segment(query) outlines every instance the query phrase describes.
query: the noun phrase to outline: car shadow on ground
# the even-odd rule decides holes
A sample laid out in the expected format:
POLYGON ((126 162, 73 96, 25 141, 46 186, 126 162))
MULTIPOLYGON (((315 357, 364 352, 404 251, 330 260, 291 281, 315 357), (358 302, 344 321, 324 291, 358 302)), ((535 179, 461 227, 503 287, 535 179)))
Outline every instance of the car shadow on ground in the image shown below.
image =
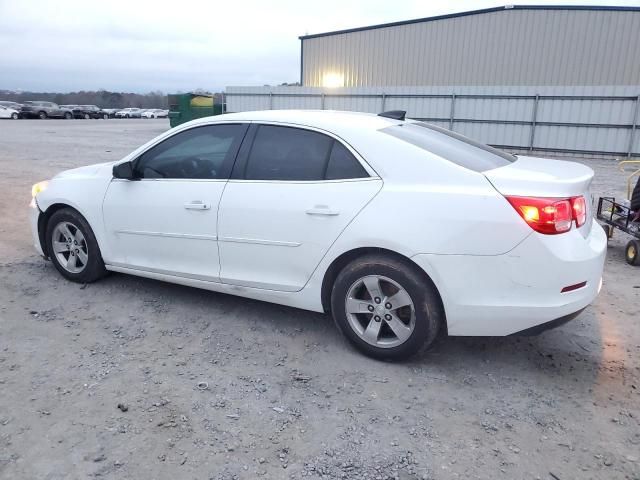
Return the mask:
MULTIPOLYGON (((605 347, 600 334, 600 321, 594 307, 590 307, 576 319, 561 327, 547 331, 537 336, 481 337, 439 337, 430 349, 406 361, 394 364, 393 368, 422 369, 426 368, 452 374, 460 371, 481 372, 492 371, 516 376, 521 369, 563 373, 569 372, 588 384, 592 382, 601 366, 605 347)), ((322 314, 230 295, 121 274, 112 274, 90 288, 107 288, 114 291, 136 291, 144 298, 158 298, 183 312, 195 309, 211 313, 211 322, 221 329, 224 315, 232 315, 240 330, 276 331, 285 334, 295 331, 303 332, 289 341, 321 345, 333 352, 339 350, 353 360, 355 368, 362 368, 365 362, 376 362, 362 357, 342 336, 329 315, 322 314)), ((336 358, 336 367, 343 366, 344 358, 336 358)), ((331 360, 327 359, 324 365, 331 365, 331 360)), ((391 362, 377 362, 384 365, 391 362)))

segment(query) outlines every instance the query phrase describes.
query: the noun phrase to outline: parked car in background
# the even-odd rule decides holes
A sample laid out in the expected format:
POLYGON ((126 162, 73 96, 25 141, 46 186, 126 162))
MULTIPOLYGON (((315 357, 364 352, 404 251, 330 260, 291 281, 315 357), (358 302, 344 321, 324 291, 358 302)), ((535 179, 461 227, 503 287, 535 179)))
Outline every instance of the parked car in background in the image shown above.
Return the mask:
POLYGON ((116 117, 119 118, 141 118, 141 114, 142 110, 139 108, 126 108, 117 112, 116 113, 116 117))
POLYGON ((228 114, 197 119, 161 134, 119 161, 72 169, 33 186, 30 219, 36 251, 49 258, 63 277, 82 284, 97 280, 111 270, 322 312, 331 312, 339 328, 360 351, 378 358, 403 358, 432 343, 439 333, 463 336, 497 336, 535 333, 571 320, 590 304, 600 291, 607 244, 605 232, 593 219, 589 188, 595 172, 579 163, 507 154, 445 129, 419 121, 405 119, 405 112, 388 112, 378 115, 350 112, 279 110, 228 114))
POLYGON ((22 104, 16 102, 10 101, 0 101, 0 106, 3 106, 17 111, 20 112, 22 107, 22 104))
POLYGON ((72 110, 74 118, 91 119, 109 119, 109 114, 101 109, 95 105, 81 105, 77 106, 72 110))
POLYGON ((43 101, 26 101, 23 105, 20 113, 23 118, 38 118, 42 119, 53 118, 58 118, 71 119, 74 117, 71 109, 61 107, 53 102, 43 101))
POLYGON ((144 110, 141 114, 142 119, 143 118, 166 118, 167 115, 164 114, 164 110, 158 109, 147 109, 149 110, 144 110))
POLYGON ((114 118, 116 117, 116 113, 122 109, 116 108, 106 108, 101 110, 107 114, 109 118, 114 118))
POLYGON ((70 105, 60 105, 60 108, 63 108, 72 110, 77 107, 78 107, 78 105, 72 104, 70 105))
POLYGON ((0 118, 5 119, 18 119, 20 115, 18 111, 17 110, 0 105, 0 118))

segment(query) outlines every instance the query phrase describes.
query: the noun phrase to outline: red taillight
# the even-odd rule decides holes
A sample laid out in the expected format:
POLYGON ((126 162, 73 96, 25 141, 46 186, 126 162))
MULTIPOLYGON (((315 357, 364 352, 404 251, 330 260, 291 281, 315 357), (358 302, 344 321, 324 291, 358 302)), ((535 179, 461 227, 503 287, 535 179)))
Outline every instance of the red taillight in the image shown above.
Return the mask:
POLYGON ((580 227, 585 224, 586 220, 586 204, 585 200, 583 196, 580 196, 571 198, 571 202, 573 213, 573 217, 576 222, 577 227, 580 227))
POLYGON ((558 234, 566 232, 570 230, 574 219, 578 228, 586 222, 586 205, 583 196, 562 199, 556 198, 522 197, 516 196, 508 196, 507 199, 514 208, 527 223, 532 228, 540 233, 547 234, 558 234))

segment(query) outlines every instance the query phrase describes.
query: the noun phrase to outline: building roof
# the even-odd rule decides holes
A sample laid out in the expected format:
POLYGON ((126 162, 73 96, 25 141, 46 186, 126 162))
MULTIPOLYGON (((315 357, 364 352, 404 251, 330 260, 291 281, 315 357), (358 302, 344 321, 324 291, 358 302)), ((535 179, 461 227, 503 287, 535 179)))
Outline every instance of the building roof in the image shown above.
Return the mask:
POLYGON ((640 7, 622 6, 586 6, 572 5, 568 6, 556 5, 506 5, 508 6, 495 7, 470 11, 449 14, 415 19, 361 27, 314 34, 301 36, 298 39, 303 40, 327 36, 357 32, 418 23, 429 22, 473 15, 477 15, 508 10, 563 10, 586 11, 623 11, 640 12, 640 7))

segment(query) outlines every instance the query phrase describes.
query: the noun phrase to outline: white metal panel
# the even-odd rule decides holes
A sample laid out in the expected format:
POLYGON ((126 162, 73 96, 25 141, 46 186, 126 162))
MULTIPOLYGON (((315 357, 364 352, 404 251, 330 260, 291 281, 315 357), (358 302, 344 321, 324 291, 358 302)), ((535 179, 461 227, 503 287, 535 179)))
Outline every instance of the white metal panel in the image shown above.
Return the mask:
MULTIPOLYGON (((640 85, 634 86, 581 86, 577 87, 521 86, 383 87, 361 87, 332 89, 309 87, 228 87, 226 93, 227 111, 239 111, 273 109, 328 109, 362 111, 375 113, 385 110, 407 110, 407 117, 424 119, 446 128, 450 127, 452 96, 455 95, 453 129, 485 143, 530 149, 535 95, 540 95, 536 113, 536 122, 533 148, 538 151, 561 151, 604 152, 610 156, 623 156, 628 152, 634 115, 639 108, 637 97, 640 92, 640 85), (585 127, 554 125, 548 123, 612 125, 617 127, 585 127), (568 96, 624 97, 615 99, 556 98, 568 96), (523 95, 527 98, 495 98, 495 97, 523 95), (435 95, 431 97, 416 97, 416 95, 435 95), (467 122, 463 120, 475 120, 481 122, 467 122), (469 98, 464 95, 481 96, 469 98)), ((636 131, 631 153, 640 154, 640 131, 636 131)))
POLYGON ((405 24, 308 38, 303 37, 303 85, 322 86, 325 73, 344 74, 344 86, 444 85, 637 85, 640 75, 640 11, 596 9, 528 9, 524 7, 405 24))
POLYGON ((455 104, 455 118, 470 119, 500 120, 517 121, 531 121, 534 103, 534 99, 504 99, 482 98, 471 98, 457 97, 455 104))

